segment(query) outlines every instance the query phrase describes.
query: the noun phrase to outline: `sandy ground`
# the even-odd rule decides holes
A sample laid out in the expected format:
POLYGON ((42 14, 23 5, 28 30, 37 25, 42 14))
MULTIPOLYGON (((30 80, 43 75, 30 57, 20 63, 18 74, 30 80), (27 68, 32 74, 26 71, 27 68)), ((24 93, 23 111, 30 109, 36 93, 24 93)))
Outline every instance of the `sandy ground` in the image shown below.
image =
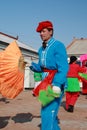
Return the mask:
MULTIPOLYGON (((12 100, 7 99, 3 98, 0 94, 0 129, 5 130, 40 130, 40 126, 39 128, 40 122, 40 104, 35 97, 32 96, 31 90, 25 90, 20 94, 19 94, 16 98, 12 100)), ((80 96, 76 104, 75 108, 74 113, 70 113, 65 111, 64 107, 65 103, 65 97, 63 97, 62 103, 60 109, 59 114, 58 116, 60 120, 60 124, 61 130, 87 130, 87 100, 85 95, 80 95, 80 96)))

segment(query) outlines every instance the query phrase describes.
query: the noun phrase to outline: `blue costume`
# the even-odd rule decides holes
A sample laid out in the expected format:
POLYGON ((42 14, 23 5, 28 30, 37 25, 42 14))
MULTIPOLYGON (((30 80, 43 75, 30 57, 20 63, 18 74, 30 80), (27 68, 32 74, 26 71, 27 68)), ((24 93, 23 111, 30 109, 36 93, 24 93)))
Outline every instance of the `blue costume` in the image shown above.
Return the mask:
POLYGON ((43 80, 48 74, 48 72, 43 72, 43 69, 41 68, 46 68, 50 70, 57 70, 57 71, 54 77, 52 82, 52 86, 56 86, 60 87, 61 91, 61 96, 59 98, 55 98, 55 100, 48 105, 44 107, 41 108, 41 119, 42 123, 41 126, 41 130, 60 130, 60 126, 59 128, 58 123, 56 116, 57 116, 61 101, 62 97, 64 93, 64 89, 67 85, 67 80, 66 76, 68 71, 68 68, 67 55, 66 50, 64 44, 59 41, 56 40, 52 37, 47 43, 47 47, 45 49, 42 47, 41 46, 38 52, 39 56, 39 60, 38 64, 34 63, 32 63, 31 69, 34 71, 42 72, 42 74, 43 80))

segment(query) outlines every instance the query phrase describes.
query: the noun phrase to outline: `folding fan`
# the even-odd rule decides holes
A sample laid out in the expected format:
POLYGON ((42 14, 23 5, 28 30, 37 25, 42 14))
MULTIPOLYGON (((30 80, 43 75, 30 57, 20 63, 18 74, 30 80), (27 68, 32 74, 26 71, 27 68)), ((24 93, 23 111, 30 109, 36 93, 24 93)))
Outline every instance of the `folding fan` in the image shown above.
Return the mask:
POLYGON ((0 52, 0 92, 4 97, 13 99, 14 98, 23 90, 24 86, 24 71, 26 63, 24 61, 24 57, 23 57, 21 52, 15 40, 14 42, 10 43, 5 50, 0 52))

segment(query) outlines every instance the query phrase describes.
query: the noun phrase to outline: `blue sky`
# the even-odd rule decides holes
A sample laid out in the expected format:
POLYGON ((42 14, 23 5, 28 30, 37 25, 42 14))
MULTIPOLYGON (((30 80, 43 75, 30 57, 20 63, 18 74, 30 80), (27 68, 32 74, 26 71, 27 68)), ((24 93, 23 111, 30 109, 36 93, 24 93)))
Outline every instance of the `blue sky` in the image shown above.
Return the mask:
POLYGON ((49 20, 53 22, 54 28, 54 36, 57 40, 62 41, 65 45, 66 46, 72 41, 73 37, 79 38, 84 37, 82 38, 87 38, 87 0, 0 0, 0 32, 1 32, 14 36, 19 36, 19 41, 20 41, 34 48, 34 49, 38 49, 42 42, 39 36, 39 33, 36 32, 36 28, 39 22, 46 20, 49 20))

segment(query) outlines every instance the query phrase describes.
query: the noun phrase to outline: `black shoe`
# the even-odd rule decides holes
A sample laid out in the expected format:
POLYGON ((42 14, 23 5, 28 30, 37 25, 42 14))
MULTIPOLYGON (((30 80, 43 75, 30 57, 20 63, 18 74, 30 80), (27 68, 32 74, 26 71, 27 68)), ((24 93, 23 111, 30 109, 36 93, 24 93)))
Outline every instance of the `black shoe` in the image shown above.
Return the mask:
POLYGON ((74 110, 74 106, 70 105, 69 106, 69 107, 67 111, 69 112, 73 112, 74 110))

